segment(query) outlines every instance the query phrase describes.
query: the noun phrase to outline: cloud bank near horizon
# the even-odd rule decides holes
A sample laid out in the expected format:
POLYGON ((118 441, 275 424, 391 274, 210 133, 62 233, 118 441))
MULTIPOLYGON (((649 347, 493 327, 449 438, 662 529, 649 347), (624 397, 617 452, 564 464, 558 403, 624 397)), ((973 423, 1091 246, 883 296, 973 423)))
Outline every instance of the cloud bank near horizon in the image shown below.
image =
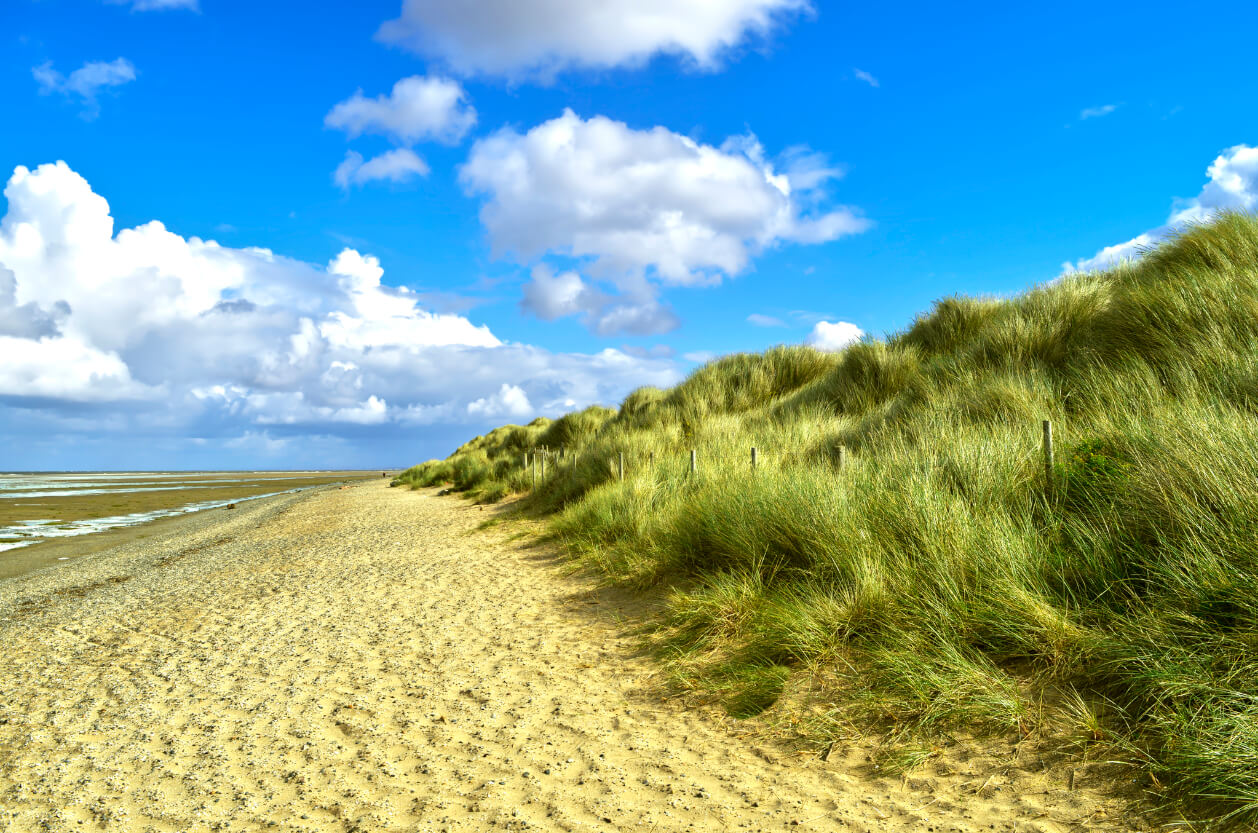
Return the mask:
POLYGON ((368 426, 401 434, 425 425, 483 426, 491 422, 525 420, 598 402, 613 404, 636 385, 672 385, 680 376, 673 361, 607 349, 594 354, 556 353, 535 346, 505 342, 465 317, 425 310, 413 290, 383 284, 384 269, 376 258, 347 247, 323 267, 288 258, 264 248, 232 248, 195 237, 182 238, 157 221, 116 231, 107 201, 64 162, 15 170, 4 191, 9 206, 0 224, 0 378, 0 410, 38 412, 49 426, 80 424, 87 417, 98 431, 135 427, 137 422, 175 428, 195 440, 263 446, 279 435, 351 436, 368 426))

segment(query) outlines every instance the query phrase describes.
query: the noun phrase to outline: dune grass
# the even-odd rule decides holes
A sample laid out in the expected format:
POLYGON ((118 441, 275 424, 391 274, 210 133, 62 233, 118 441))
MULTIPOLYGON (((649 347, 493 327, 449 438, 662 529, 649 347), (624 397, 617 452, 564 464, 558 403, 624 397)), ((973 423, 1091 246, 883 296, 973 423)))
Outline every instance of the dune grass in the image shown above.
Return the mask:
POLYGON ((1258 219, 1232 213, 1185 232, 1134 263, 1101 273, 1070 276, 1010 299, 948 298, 886 341, 866 340, 833 355, 793 346, 714 360, 672 390, 635 390, 616 411, 594 407, 556 420, 504 427, 471 441, 448 458, 409 469, 394 483, 416 486, 448 482, 484 501, 523 491, 522 510, 550 517, 550 530, 574 558, 618 584, 668 589, 661 641, 680 680, 718 695, 734 715, 752 715, 772 705, 794 672, 824 668, 835 683, 837 707, 919 741, 959 728, 1028 733, 1045 691, 1075 708, 1083 732, 1110 740, 1167 786, 1163 796, 1196 818, 1217 824, 1258 821, 1258 219), (535 488, 522 456, 536 446, 566 449, 535 488), (1041 419, 1052 419, 1059 443, 1055 471, 1047 477, 1040 452, 1041 419), (697 449, 698 473, 689 474, 688 451, 697 449), (627 459, 623 482, 612 461, 627 459))

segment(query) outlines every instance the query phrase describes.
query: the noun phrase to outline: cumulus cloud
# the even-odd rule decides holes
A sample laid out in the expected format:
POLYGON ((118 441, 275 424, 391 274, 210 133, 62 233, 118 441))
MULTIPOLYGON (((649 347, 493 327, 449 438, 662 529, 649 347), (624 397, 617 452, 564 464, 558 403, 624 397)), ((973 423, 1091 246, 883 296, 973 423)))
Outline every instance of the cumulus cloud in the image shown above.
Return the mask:
POLYGON ((360 89, 353 96, 335 105, 325 118, 325 126, 343 130, 352 138, 365 134, 384 135, 400 145, 411 145, 422 140, 433 140, 452 144, 458 142, 476 123, 476 110, 468 103, 466 93, 458 82, 444 78, 412 76, 395 82, 390 94, 367 98, 360 89))
POLYGON ((412 150, 405 148, 399 148, 383 153, 365 162, 361 154, 355 151, 347 151, 345 158, 333 173, 333 181, 344 190, 354 186, 360 186, 373 181, 385 181, 400 183, 419 177, 426 177, 430 170, 427 164, 412 150))
POLYGON ((116 353, 98 349, 76 336, 31 339, 2 335, 0 339, 0 354, 6 358, 0 365, 0 394, 15 394, 25 397, 59 399, 71 402, 114 401, 146 397, 157 392, 134 380, 125 364, 116 353))
POLYGON ((1130 240, 1106 247, 1091 257, 1064 263, 1062 267, 1063 273, 1094 271, 1110 268, 1124 261, 1137 259, 1171 234, 1190 224, 1206 221, 1215 214, 1226 211, 1243 211, 1252 212, 1258 210, 1258 148, 1241 144, 1228 149, 1218 156, 1208 168, 1208 180, 1199 195, 1194 198, 1177 202, 1165 224, 1140 234, 1130 240))
POLYGON ((80 176, 60 161, 31 170, 18 166, 4 190, 9 205, 0 225, 0 387, 0 417, 12 423, 15 410, 41 409, 62 424, 91 407, 96 427, 111 424, 109 416, 128 408, 167 430, 196 426, 196 436, 257 437, 261 426, 278 438, 296 432, 351 437, 418 424, 483 425, 484 420, 566 411, 565 403, 615 402, 637 384, 671 384, 678 376, 671 361, 634 357, 613 349, 594 354, 558 354, 526 345, 506 343, 463 316, 426 311, 413 290, 383 284, 384 267, 375 257, 347 248, 321 268, 259 248, 228 248, 211 241, 177 235, 157 221, 116 231, 107 202, 80 176))
POLYGON ((467 411, 469 415, 486 419, 523 418, 533 413, 533 409, 524 390, 515 385, 503 383, 498 392, 491 396, 478 399, 467 404, 467 411))
POLYGON ((1238 145, 1229 149, 1216 158, 1208 170, 1209 180, 1198 196, 1177 206, 1170 219, 1170 224, 1175 225, 1206 220, 1218 212, 1231 210, 1251 212, 1258 210, 1258 147, 1238 145))
POLYGON ((550 321, 566 316, 589 312, 603 304, 604 300, 602 295, 587 285, 578 273, 572 270, 556 274, 548 265, 538 264, 532 271, 531 280, 524 285, 521 307, 544 320, 550 321))
POLYGON ((52 62, 47 62, 32 69, 32 74, 43 94, 58 92, 68 96, 77 96, 84 106, 83 116, 93 119, 99 112, 98 94, 103 90, 124 85, 136 80, 137 74, 134 64, 122 57, 110 62, 88 62, 66 76, 53 68, 52 62))
POLYGON ((681 325, 681 321, 672 308, 654 298, 645 298, 640 300, 619 299, 609 304, 588 320, 588 327, 598 335, 609 336, 616 334, 646 335, 661 335, 674 331, 681 325))
POLYGON ((380 40, 407 48, 439 62, 461 76, 548 77, 569 68, 599 69, 641 65, 658 53, 677 55, 706 71, 717 68, 724 53, 754 37, 764 37, 784 21, 811 8, 809 0, 599 0, 542 0, 525 4, 512 0, 404 0, 399 18, 383 23, 377 35, 380 40))
MULTIPOLYGON (((496 254, 527 262, 549 255, 581 260, 592 278, 612 283, 623 294, 632 296, 611 315, 596 317, 605 333, 623 327, 657 331, 667 308, 651 304, 657 291, 652 283, 706 287, 745 270, 754 256, 780 243, 821 243, 866 230, 871 224, 850 207, 819 208, 828 185, 842 173, 821 155, 797 147, 786 154, 779 171, 753 137, 736 137, 715 148, 659 127, 640 131, 601 116, 585 120, 568 111, 522 134, 509 127, 475 143, 459 177, 467 192, 484 198, 480 215, 496 254)), ((580 297, 587 311, 595 296, 579 290, 570 276, 565 279, 570 313, 580 297)), ((539 297, 562 287, 534 281, 533 293, 539 297)), ((528 308, 545 309, 540 300, 525 298, 528 308)))
POLYGON ((841 321, 836 322, 818 321, 805 339, 806 344, 822 351, 839 351, 862 338, 865 334, 860 328, 853 324, 841 321))
POLYGON ((35 339, 58 334, 58 321, 69 314, 69 306, 63 301, 56 302, 48 309, 44 309, 34 303, 18 304, 16 300, 16 278, 10 270, 0 265, 0 335, 14 336, 22 338, 35 339))
POLYGON ((599 335, 622 333, 638 335, 656 335, 670 332, 680 326, 680 321, 672 309, 658 301, 648 287, 642 286, 618 296, 609 295, 593 286, 573 270, 557 273, 545 263, 534 266, 529 281, 524 285, 521 309, 547 321, 569 316, 578 316, 588 328, 599 335))
MULTIPOLYGON (((707 284, 744 270, 753 254, 782 241, 818 242, 864 231, 871 224, 848 207, 807 215, 788 175, 776 171, 764 160, 758 144, 742 137, 717 149, 659 127, 640 131, 598 115, 585 121, 568 109, 563 115, 522 134, 508 128, 476 143, 459 176, 468 191, 486 198, 480 215, 496 251, 528 259, 551 251, 593 259, 596 268, 609 274, 652 272, 668 283, 684 285, 707 284)), ((818 176, 815 164, 808 170, 813 190, 834 175, 818 176)))

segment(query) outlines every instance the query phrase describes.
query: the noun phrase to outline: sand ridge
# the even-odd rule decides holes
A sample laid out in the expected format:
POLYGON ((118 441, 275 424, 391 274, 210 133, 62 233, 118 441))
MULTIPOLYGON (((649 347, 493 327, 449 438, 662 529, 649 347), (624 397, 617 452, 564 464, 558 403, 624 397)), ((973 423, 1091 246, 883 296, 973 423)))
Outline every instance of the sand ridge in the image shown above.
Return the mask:
POLYGON ((794 756, 708 710, 687 708, 659 697, 651 661, 640 656, 610 597, 583 580, 561 576, 550 560, 512 543, 504 531, 475 529, 490 514, 457 500, 397 490, 378 482, 275 499, 263 506, 222 513, 200 525, 0 584, 0 830, 236 831, 725 830, 924 830, 929 831, 1139 829, 1112 799, 1061 784, 1032 793, 980 772, 968 780, 876 778, 852 768, 864 751, 855 747, 824 761, 794 756))

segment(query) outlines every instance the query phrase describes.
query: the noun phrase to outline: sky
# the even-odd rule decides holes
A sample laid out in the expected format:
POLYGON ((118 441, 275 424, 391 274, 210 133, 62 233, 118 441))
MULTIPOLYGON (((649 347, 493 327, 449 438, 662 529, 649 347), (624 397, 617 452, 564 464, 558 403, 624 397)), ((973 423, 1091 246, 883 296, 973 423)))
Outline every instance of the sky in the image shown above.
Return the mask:
POLYGON ((671 386, 713 356, 803 342, 825 350, 903 330, 938 299, 955 294, 1008 296, 1059 276, 1131 258, 1178 228, 1222 210, 1258 210, 1258 86, 1250 79, 1258 4, 1224 2, 1191 14, 1180 4, 855 4, 808 0, 371 0, 348 5, 223 0, 3 0, 0 4, 0 182, 0 470, 122 469, 393 468, 444 455, 483 430, 600 403, 612 407, 639 385, 671 386))

